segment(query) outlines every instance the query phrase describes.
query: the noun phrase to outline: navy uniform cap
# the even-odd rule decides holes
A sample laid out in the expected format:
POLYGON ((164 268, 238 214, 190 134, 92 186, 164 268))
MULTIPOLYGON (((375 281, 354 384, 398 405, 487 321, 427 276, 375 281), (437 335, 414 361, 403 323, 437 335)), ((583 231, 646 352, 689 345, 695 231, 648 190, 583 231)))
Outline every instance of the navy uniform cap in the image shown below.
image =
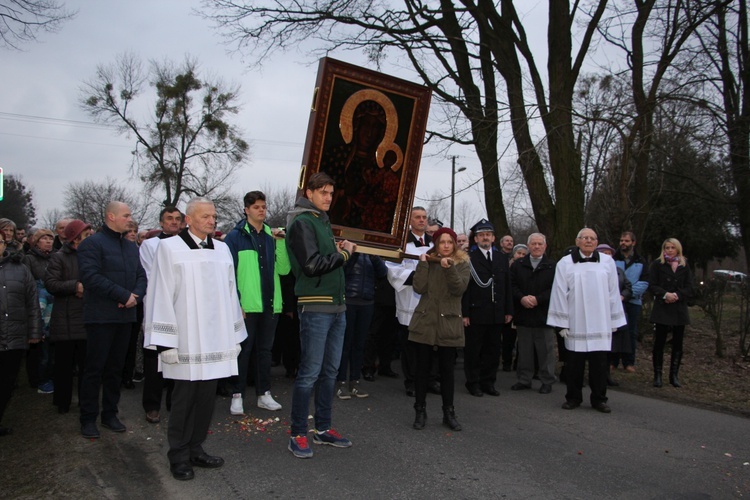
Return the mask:
POLYGON ((482 232, 495 232, 495 229, 492 223, 487 220, 483 218, 472 227, 471 231, 475 234, 482 232))

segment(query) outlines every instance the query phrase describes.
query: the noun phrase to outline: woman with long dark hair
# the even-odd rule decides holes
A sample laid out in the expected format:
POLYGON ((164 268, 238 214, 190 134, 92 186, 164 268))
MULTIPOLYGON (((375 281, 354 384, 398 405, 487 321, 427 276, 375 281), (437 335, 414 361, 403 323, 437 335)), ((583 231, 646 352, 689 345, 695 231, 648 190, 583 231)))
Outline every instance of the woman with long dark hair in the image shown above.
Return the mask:
POLYGON ((693 294, 693 275, 686 263, 681 244, 676 238, 668 238, 663 242, 660 257, 651 264, 649 272, 649 289, 655 298, 650 320, 655 326, 655 337, 653 351, 654 387, 661 387, 664 349, 668 333, 672 331, 672 351, 669 376, 669 383, 675 387, 680 387, 678 375, 683 353, 683 341, 685 325, 690 324, 687 301, 693 294))
POLYGON ((454 403, 454 372, 457 347, 463 347, 465 342, 461 304, 461 300, 470 276, 469 255, 458 247, 456 233, 449 228, 444 227, 437 230, 433 235, 434 247, 422 254, 413 279, 413 289, 421 296, 409 325, 409 342, 413 344, 416 362, 415 377, 416 402, 414 406, 416 415, 413 427, 418 430, 424 429, 426 421, 426 398, 432 352, 436 350, 439 364, 443 410, 443 423, 454 431, 460 431, 461 427, 455 416, 454 403))

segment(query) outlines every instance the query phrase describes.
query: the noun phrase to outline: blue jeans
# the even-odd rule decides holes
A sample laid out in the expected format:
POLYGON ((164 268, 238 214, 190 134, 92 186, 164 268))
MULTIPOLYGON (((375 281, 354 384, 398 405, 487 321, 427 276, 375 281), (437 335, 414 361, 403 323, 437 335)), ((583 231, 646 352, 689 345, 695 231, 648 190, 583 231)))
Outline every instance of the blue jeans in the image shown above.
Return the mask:
POLYGON ((331 428, 331 413, 336 379, 341 358, 346 325, 346 313, 324 313, 304 311, 304 307, 299 307, 301 360, 293 389, 291 424, 291 436, 306 435, 310 397, 315 389, 315 428, 320 431, 325 431, 331 428))
MULTIPOLYGON (((638 323, 641 315, 642 305, 634 304, 628 302, 624 304, 624 309, 627 321, 627 336, 628 334, 631 342, 631 352, 622 355, 622 361, 623 367, 634 366, 636 358, 636 350, 638 335, 638 323)), ((612 360, 612 364, 617 367, 619 359, 619 357, 612 360)))
POLYGON ((349 381, 358 381, 361 377, 362 368, 366 341, 375 308, 374 304, 362 305, 354 305, 348 304, 346 312, 346 325, 342 356, 337 379, 340 382, 347 380, 347 374, 349 381))

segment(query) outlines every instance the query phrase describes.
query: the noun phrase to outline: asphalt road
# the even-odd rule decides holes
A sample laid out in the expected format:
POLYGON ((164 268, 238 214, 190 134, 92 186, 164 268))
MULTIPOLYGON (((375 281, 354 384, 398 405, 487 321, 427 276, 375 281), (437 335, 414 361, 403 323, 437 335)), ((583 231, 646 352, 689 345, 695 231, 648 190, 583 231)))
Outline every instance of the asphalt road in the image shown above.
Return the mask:
POLYGON ((457 370, 456 411, 464 431, 453 433, 441 424, 440 396, 428 395, 428 423, 424 431, 412 430, 413 400, 404 395, 401 380, 379 379, 373 383, 363 382, 371 397, 334 402, 334 427, 355 443, 349 450, 314 445, 315 456, 308 460, 295 459, 287 449, 291 382, 277 375, 272 391, 284 408, 280 413, 261 410, 246 398, 247 419, 230 416, 229 399, 217 397, 213 426, 204 449, 227 460, 223 468, 216 470, 197 469, 194 481, 178 482, 171 477, 166 456, 166 418, 156 425, 146 423, 140 405, 140 384, 135 391, 123 391, 119 417, 128 427, 126 434, 114 434, 102 428, 102 440, 89 441, 80 437, 76 414, 57 415, 47 397, 23 387, 12 401, 4 423, 15 427, 15 434, 0 439, 0 498, 219 498, 405 498, 449 499, 472 498, 610 498, 667 499, 740 498, 750 496, 750 423, 748 419, 613 391, 609 395, 613 413, 605 415, 584 406, 572 411, 561 410, 565 387, 556 384, 551 395, 541 395, 534 391, 510 392, 514 375, 499 372, 500 397, 472 397, 462 388, 463 374, 457 370))

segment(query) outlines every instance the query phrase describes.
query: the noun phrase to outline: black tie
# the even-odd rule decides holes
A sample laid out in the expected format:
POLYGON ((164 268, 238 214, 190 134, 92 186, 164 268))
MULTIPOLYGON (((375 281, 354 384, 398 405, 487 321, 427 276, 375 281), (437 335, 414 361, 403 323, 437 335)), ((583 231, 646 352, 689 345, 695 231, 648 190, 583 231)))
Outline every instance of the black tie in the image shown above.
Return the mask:
POLYGON ((199 244, 199 246, 203 249, 205 249, 207 246, 207 242, 204 240, 202 240, 199 244))
POLYGON ((487 251, 486 256, 487 259, 490 263, 492 259, 491 260, 491 255, 490 251, 487 251))

